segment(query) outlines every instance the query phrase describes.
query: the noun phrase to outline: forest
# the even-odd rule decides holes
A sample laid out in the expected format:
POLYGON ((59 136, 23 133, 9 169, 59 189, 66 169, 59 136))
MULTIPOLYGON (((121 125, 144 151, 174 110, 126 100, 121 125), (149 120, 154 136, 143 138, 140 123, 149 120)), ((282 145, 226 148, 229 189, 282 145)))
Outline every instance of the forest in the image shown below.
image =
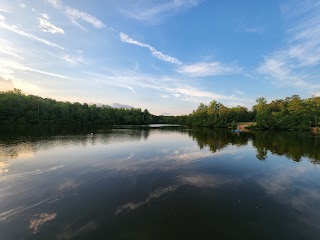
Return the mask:
POLYGON ((58 101, 48 98, 44 98, 37 96, 23 94, 18 88, 12 91, 0 92, 0 123, 17 124, 56 124, 99 125, 136 125, 156 123, 166 123, 187 125, 194 128, 201 127, 216 128, 235 127, 238 122, 255 122, 254 128, 261 129, 290 130, 307 130, 311 127, 320 127, 320 97, 315 97, 302 99, 297 95, 278 100, 274 100, 268 103, 265 98, 258 98, 255 104, 250 111, 246 107, 240 106, 230 108, 214 100, 207 105, 201 103, 198 108, 188 115, 176 116, 157 116, 150 113, 147 109, 143 110, 139 108, 125 109, 127 108, 113 108, 107 105, 98 106, 94 104, 90 105, 86 103, 74 103, 58 101))
POLYGON ((239 122, 255 122, 255 125, 251 128, 262 129, 287 130, 307 130, 311 127, 319 127, 320 119, 320 97, 314 97, 305 99, 301 99, 298 95, 293 95, 293 96, 278 100, 274 100, 268 103, 264 97, 256 99, 256 105, 253 106, 251 111, 244 107, 239 106, 231 108, 229 108, 220 103, 213 101, 208 105, 200 104, 197 110, 193 111, 193 113, 187 116, 186 124, 195 127, 232 127, 239 122))
POLYGON ((70 125, 74 124, 79 125, 137 125, 155 123, 173 123, 177 122, 176 117, 160 116, 151 115, 147 109, 143 110, 143 111, 139 108, 125 109, 127 108, 113 108, 107 105, 99 106, 94 104, 90 105, 86 103, 82 104, 78 102, 74 103, 58 101, 48 98, 44 98, 37 96, 23 94, 20 89, 15 89, 12 91, 0 92, 0 123, 15 124, 65 124, 70 125))

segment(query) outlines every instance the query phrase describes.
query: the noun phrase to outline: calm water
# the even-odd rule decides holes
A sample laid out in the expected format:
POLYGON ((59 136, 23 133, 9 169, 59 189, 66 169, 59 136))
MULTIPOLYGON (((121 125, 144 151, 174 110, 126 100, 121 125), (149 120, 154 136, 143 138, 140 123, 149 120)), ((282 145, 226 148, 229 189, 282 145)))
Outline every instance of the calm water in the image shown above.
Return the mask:
POLYGON ((234 134, 227 130, 194 130, 167 128, 145 128, 94 130, 92 135, 87 131, 79 131, 75 134, 52 130, 27 129, 24 136, 20 136, 17 129, 0 133, 0 239, 147 239, 291 239, 320 239, 320 138, 308 133, 274 132, 259 132, 234 134))

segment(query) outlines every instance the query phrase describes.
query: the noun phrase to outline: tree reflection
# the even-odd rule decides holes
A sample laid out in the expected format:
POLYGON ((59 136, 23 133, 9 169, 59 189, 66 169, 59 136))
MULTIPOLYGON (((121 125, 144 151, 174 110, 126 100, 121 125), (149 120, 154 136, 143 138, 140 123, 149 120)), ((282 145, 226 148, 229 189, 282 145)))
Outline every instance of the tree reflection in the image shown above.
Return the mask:
POLYGON ((213 152, 217 152, 216 151, 224 148, 228 145, 234 145, 239 146, 246 145, 248 141, 248 138, 247 133, 242 134, 238 135, 228 130, 222 129, 212 129, 204 128, 199 130, 193 131, 189 131, 189 136, 193 138, 197 143, 200 149, 204 149, 202 148, 207 147, 213 152))
POLYGON ((257 152, 256 157, 260 160, 266 160, 268 156, 268 150, 273 154, 284 156, 296 162, 300 162, 303 157, 309 158, 312 163, 316 164, 320 164, 320 141, 318 140, 318 136, 312 135, 306 132, 273 131, 260 131, 244 132, 238 135, 228 130, 223 130, 219 129, 215 130, 209 129, 201 129, 194 131, 189 131, 189 136, 193 138, 197 143, 200 149, 207 147, 213 152, 224 148, 229 145, 233 145, 240 146, 247 145, 249 141, 252 142, 252 146, 256 148, 257 152))
POLYGON ((230 145, 239 146, 244 146, 250 143, 257 151, 256 157, 260 160, 266 160, 268 157, 268 153, 284 156, 296 162, 300 162, 303 157, 309 158, 312 163, 316 164, 320 164, 320 142, 317 135, 313 135, 308 132, 270 131, 257 131, 243 132, 240 134, 236 134, 226 129, 214 129, 204 128, 198 129, 172 128, 160 127, 162 128, 130 127, 124 127, 120 129, 102 128, 89 129, 85 128, 76 130, 72 129, 67 129, 55 128, 51 126, 46 128, 36 127, 32 128, 30 127, 23 130, 18 127, 10 130, 6 127, 6 131, 0 131, 0 160, 6 160, 15 159, 26 154, 32 154, 41 149, 45 149, 56 146, 65 146, 79 144, 83 145, 99 143, 106 144, 117 141, 135 141, 148 140, 150 135, 168 132, 177 132, 183 135, 187 135, 193 139, 201 149, 207 147, 213 153, 230 145))

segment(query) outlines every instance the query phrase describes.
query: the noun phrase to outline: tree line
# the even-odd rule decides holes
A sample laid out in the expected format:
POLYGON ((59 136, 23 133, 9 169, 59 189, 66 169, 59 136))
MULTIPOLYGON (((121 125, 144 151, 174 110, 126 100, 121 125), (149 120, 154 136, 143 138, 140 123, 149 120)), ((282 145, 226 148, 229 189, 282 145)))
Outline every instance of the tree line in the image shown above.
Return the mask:
POLYGON ((48 98, 43 98, 38 96, 22 94, 21 90, 15 89, 16 90, 5 92, 0 92, 0 123, 36 124, 41 123, 70 124, 93 125, 136 125, 156 123, 166 123, 187 125, 193 127, 203 127, 216 128, 235 127, 238 122, 256 122, 255 128, 265 129, 296 130, 306 130, 312 127, 320 127, 320 97, 314 97, 306 99, 302 99, 297 95, 283 99, 272 101, 268 104, 265 98, 261 98, 257 99, 257 104, 253 106, 252 110, 248 110, 246 107, 240 106, 230 108, 214 100, 207 105, 201 103, 198 108, 188 115, 176 116, 157 116, 150 113, 147 109, 143 110, 139 108, 125 109, 127 108, 113 108, 107 105, 100 106, 94 105, 58 101, 48 98))
POLYGON ((215 101, 211 101, 209 105, 206 105, 202 103, 199 105, 197 109, 187 116, 185 120, 187 125, 194 127, 208 127, 219 128, 232 127, 236 126, 236 122, 246 122, 253 121, 255 117, 255 111, 249 111, 247 108, 240 106, 230 108, 225 106, 221 103, 215 101))
POLYGON ((311 127, 320 127, 320 97, 314 97, 305 99, 301 99, 298 95, 293 95, 293 96, 278 100, 274 100, 269 103, 263 97, 256 100, 257 104, 253 106, 251 111, 244 107, 240 106, 229 108, 216 101, 213 101, 208 105, 201 103, 197 109, 191 114, 186 117, 186 124, 195 127, 214 127, 212 128, 234 127, 239 122, 255 122, 254 126, 250 126, 253 128, 260 129, 289 130, 307 130, 311 127))
POLYGON ((143 111, 139 108, 125 109, 127 108, 113 108, 107 105, 100 106, 100 107, 94 104, 90 105, 86 103, 82 104, 78 102, 74 103, 58 101, 48 98, 43 98, 38 96, 22 94, 21 90, 15 89, 12 91, 4 92, 0 92, 0 123, 33 124, 45 123, 64 124, 95 125, 131 125, 155 123, 162 121, 161 116, 151 115, 147 109, 143 110, 143 111))
POLYGON ((320 97, 314 97, 305 99, 301 99, 298 95, 293 95, 293 96, 278 100, 274 100, 268 104, 265 98, 261 98, 257 99, 257 104, 252 108, 255 112, 255 118, 258 127, 265 129, 298 130, 306 130, 312 127, 320 127, 320 97))

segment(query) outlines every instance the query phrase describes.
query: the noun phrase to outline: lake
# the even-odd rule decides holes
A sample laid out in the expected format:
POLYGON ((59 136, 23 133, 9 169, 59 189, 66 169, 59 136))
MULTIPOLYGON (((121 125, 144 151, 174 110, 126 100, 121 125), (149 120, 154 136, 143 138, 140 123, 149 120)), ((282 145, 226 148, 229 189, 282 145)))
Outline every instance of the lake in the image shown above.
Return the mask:
POLYGON ((291 239, 320 239, 320 137, 304 132, 273 132, 269 131, 233 133, 229 130, 215 130, 205 129, 193 130, 180 127, 158 125, 151 127, 127 127, 112 129, 95 129, 74 131, 70 129, 65 130, 30 128, 21 130, 15 127, 0 132, 0 239, 149 239, 291 239))

